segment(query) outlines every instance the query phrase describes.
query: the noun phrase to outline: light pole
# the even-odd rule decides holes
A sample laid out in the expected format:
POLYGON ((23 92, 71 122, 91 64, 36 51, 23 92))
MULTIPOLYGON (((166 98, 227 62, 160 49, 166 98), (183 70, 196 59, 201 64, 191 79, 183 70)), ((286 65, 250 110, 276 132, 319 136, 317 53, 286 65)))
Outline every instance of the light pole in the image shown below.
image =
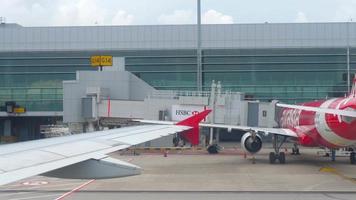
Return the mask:
POLYGON ((202 91, 202 58, 201 60, 202 55, 201 46, 201 0, 197 0, 197 89, 198 91, 202 91))

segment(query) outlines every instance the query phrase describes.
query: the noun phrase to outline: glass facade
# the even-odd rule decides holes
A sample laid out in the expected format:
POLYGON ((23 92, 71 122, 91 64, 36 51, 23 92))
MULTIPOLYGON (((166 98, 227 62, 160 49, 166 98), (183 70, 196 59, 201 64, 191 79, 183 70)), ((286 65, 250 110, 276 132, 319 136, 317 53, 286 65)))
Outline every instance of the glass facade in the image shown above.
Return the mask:
MULTIPOLYGON (((348 90, 347 76, 348 72, 347 63, 347 48, 322 48, 318 49, 310 48, 305 48, 297 49, 209 49, 203 50, 202 64, 203 72, 203 84, 204 90, 209 90, 213 80, 222 82, 223 89, 243 92, 254 98, 266 101, 276 99, 290 103, 294 103, 330 97, 343 96, 348 90)), ((196 89, 196 56, 195 52, 186 52, 186 55, 156 56, 136 56, 126 58, 126 70, 133 72, 138 76, 158 89, 171 89, 175 90, 196 89)), ((350 74, 355 74, 356 49, 350 49, 350 74)))
POLYGON ((64 53, 48 53, 40 52, 22 53, 0 53, 0 105, 4 105, 8 101, 15 101, 17 105, 24 106, 27 111, 63 111, 63 97, 62 80, 75 80, 75 70, 87 70, 89 67, 89 62, 87 57, 83 57, 73 56, 70 52, 64 53))
MULTIPOLYGON (((290 49, 285 48, 281 49, 203 49, 202 53, 203 81, 204 90, 210 90, 210 86, 213 80, 221 82, 224 89, 243 92, 257 99, 265 100, 278 99, 282 101, 291 103, 314 100, 329 97, 342 96, 347 92, 348 56, 346 48, 296 48, 290 49)), ((92 54, 107 54, 119 57, 125 57, 125 68, 157 89, 172 90, 196 90, 196 68, 197 59, 195 50, 138 50, 136 51, 110 51, 100 52, 90 51, 22 52, 0 53, 0 104, 4 105, 5 101, 16 101, 17 105, 25 106, 28 111, 62 111, 62 80, 75 80, 75 70, 96 70, 90 66, 89 59, 92 54)), ((356 70, 356 49, 350 49, 350 75, 354 74, 356 70)))
MULTIPOLYGON (((347 57, 347 48, 334 48, 330 49, 326 48, 319 49, 307 48, 302 49, 273 49, 219 50, 208 50, 204 51, 203 62, 203 74, 204 86, 208 89, 212 80, 221 81, 224 88, 234 91, 240 91, 253 96, 257 99, 266 100, 277 99, 285 102, 294 103, 344 95, 348 90, 347 76, 348 72, 347 57)), ((355 58, 350 55, 350 74, 355 73, 355 58)), ((355 51, 351 48, 351 55, 355 51)))

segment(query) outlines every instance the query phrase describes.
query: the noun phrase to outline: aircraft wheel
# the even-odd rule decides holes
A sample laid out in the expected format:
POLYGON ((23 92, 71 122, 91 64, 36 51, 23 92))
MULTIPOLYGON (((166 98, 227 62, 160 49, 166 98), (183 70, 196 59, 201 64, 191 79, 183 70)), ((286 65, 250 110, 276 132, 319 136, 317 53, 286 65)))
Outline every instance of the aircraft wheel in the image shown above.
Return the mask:
POLYGON ((296 155, 300 155, 299 148, 297 148, 296 151, 296 155))
POLYGON ((293 147, 292 150, 292 155, 300 155, 299 148, 293 147))
POLYGON ((172 142, 175 148, 176 147, 179 145, 179 138, 178 137, 174 137, 172 142))
POLYGON ((276 157, 274 152, 270 152, 269 157, 270 164, 274 164, 276 160, 276 157))
POLYGON ((209 154, 218 154, 219 148, 217 144, 213 144, 213 145, 208 146, 207 150, 209 154))
POLYGON ((352 164, 356 164, 356 153, 355 152, 351 152, 350 155, 350 163, 352 164))
POLYGON ((280 152, 279 154, 279 158, 278 158, 280 163, 283 164, 285 164, 285 153, 284 152, 280 152))

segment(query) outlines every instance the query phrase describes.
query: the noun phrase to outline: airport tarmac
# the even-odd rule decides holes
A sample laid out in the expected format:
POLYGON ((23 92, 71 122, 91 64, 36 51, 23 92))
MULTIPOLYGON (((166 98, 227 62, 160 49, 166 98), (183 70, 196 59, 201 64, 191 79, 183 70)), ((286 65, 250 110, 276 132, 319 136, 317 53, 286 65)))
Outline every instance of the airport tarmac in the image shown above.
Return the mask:
POLYGON ((192 150, 168 152, 168 156, 164 157, 163 153, 159 151, 149 152, 133 155, 127 152, 123 155, 119 152, 111 154, 111 156, 143 167, 142 175, 123 178, 100 180, 70 180, 37 176, 15 183, 0 187, 0 199, 22 200, 31 199, 81 199, 85 200, 98 199, 171 199, 252 199, 356 199, 356 165, 349 165, 349 157, 337 157, 337 162, 331 162, 329 158, 317 155, 318 149, 309 149, 301 148, 302 155, 297 156, 287 155, 287 163, 270 165, 268 161, 268 154, 271 149, 265 149, 256 156, 254 165, 250 155, 246 159, 240 149, 226 148, 222 153, 215 155, 209 155, 204 151, 192 150))

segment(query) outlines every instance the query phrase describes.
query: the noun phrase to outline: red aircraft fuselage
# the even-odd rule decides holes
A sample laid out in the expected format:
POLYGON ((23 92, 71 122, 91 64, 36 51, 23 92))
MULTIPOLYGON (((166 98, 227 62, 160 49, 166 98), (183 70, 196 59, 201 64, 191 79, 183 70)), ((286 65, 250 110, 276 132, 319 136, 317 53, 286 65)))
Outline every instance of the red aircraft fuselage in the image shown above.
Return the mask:
MULTIPOLYGON (((356 144, 356 118, 348 117, 332 114, 319 113, 312 111, 308 111, 288 108, 281 111, 280 123, 281 127, 290 129, 297 133, 299 145, 308 146, 317 146, 331 148, 338 148, 351 146, 356 144)), ((351 93, 348 97, 340 98, 336 98, 311 102, 301 103, 302 106, 325 108, 343 110, 356 110, 356 92, 355 88, 356 82, 356 78, 354 81, 354 86, 351 93)))

